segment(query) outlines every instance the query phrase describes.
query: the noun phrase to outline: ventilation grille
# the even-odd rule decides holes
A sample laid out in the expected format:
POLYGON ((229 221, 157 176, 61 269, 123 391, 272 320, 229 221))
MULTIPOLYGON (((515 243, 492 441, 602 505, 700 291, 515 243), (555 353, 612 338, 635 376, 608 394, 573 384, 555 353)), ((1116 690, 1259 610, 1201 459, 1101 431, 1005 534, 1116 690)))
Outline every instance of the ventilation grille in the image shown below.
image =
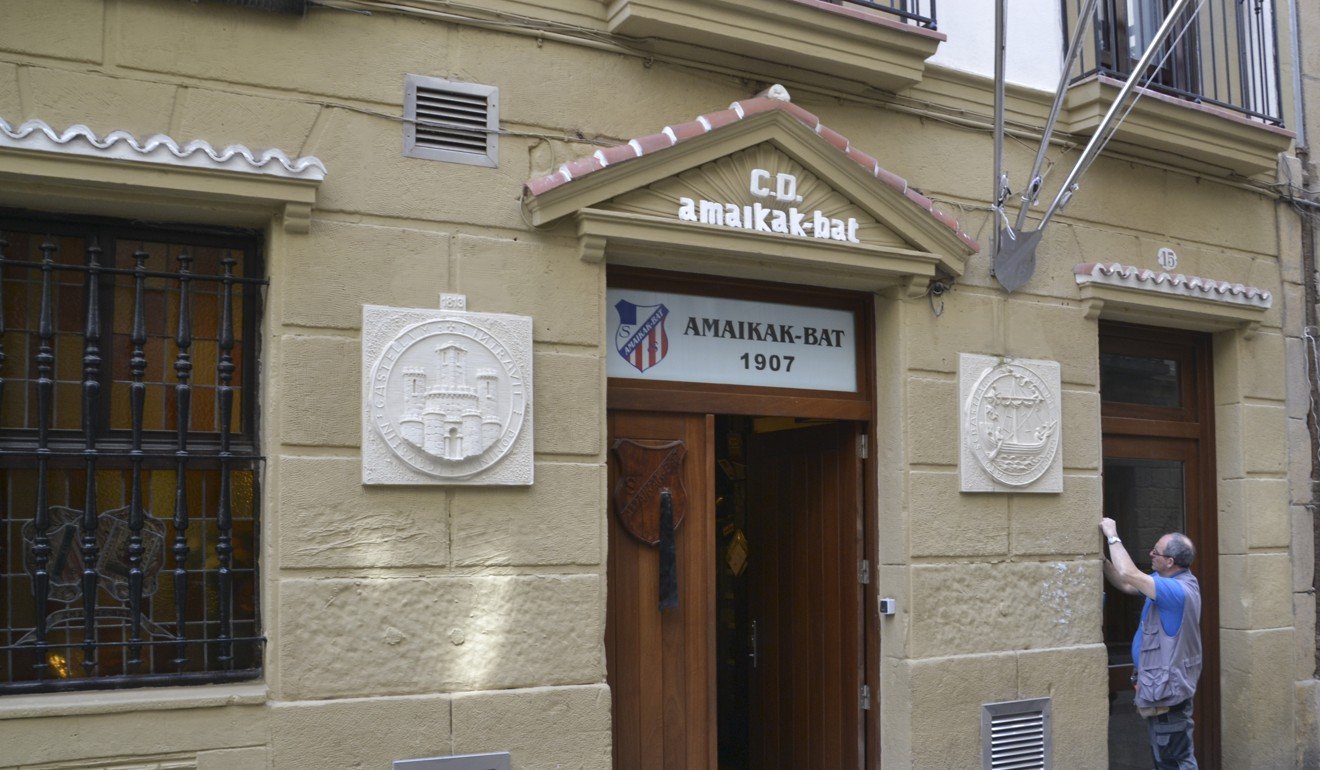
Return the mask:
POLYGON ((405 156, 493 167, 498 166, 498 89, 492 86, 453 82, 438 78, 408 75, 406 79, 405 110, 405 156))
POLYGON ((984 704, 982 710, 983 770, 1047 770, 1051 769, 1050 698, 984 704))
POLYGON ((511 753, 505 752, 467 755, 401 760, 395 760, 392 764, 393 770, 511 770, 511 753))
POLYGON ((299 15, 305 15, 307 8, 307 0, 208 0, 213 3, 244 7, 258 10, 299 15))

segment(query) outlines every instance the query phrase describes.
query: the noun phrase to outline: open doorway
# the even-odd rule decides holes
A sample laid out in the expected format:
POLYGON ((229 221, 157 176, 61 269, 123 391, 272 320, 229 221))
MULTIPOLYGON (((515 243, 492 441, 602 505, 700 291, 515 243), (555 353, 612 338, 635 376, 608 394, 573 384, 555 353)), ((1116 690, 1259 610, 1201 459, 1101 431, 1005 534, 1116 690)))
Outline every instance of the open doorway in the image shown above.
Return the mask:
MULTIPOLYGON (((1198 553, 1192 569, 1201 586, 1203 669, 1193 704, 1195 752, 1200 768, 1220 767, 1217 518, 1210 338, 1204 334, 1104 322, 1100 327, 1100 381, 1103 439, 1103 502, 1105 515, 1117 521, 1118 533, 1137 566, 1148 573, 1152 567, 1148 551, 1165 532, 1181 531, 1191 539, 1198 553)), ((1103 635, 1109 655, 1109 755, 1111 768, 1149 768, 1150 752, 1145 723, 1135 711, 1131 681, 1133 666, 1131 647, 1144 599, 1123 594, 1106 584, 1103 635)))
POLYGON ((865 754, 865 719, 860 694, 866 678, 861 561, 863 553, 861 423, 838 420, 611 411, 610 418, 610 488, 612 492, 607 639, 609 677, 614 699, 615 767, 832 768, 862 767, 865 754), (686 506, 674 535, 679 602, 677 607, 659 609, 662 552, 631 534, 616 512, 631 490, 674 488, 681 482, 686 506), (656 452, 649 460, 636 458, 644 451, 656 452), (672 458, 682 453, 681 471, 672 458))
POLYGON ((864 678, 861 584, 857 572, 862 546, 861 507, 855 423, 779 418, 720 417, 716 421, 716 535, 719 752, 720 770, 747 770, 766 767, 857 767, 861 757, 861 717, 857 696, 864 678))

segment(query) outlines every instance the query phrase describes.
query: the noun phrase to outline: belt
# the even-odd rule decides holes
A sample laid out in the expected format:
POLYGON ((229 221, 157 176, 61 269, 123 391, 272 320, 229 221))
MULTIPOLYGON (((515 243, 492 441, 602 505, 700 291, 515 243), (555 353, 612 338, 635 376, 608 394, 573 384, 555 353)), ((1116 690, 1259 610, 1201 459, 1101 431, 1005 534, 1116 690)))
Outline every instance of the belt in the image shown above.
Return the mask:
POLYGON ((1181 710, 1189 703, 1190 699, 1185 699, 1184 701, 1168 706, 1161 706, 1145 708, 1141 707, 1137 707, 1139 714, 1144 718, 1149 718, 1169 713, 1170 711, 1181 710))

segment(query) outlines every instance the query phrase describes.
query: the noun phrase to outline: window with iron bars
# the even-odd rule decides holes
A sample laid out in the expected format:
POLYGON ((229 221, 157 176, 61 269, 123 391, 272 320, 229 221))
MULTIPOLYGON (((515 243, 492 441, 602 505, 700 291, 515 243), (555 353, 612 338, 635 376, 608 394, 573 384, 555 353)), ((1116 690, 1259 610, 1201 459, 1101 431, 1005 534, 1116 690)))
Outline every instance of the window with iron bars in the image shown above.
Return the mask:
MULTIPOLYGON (((1206 0, 1192 3, 1179 19, 1140 82, 1153 90, 1191 101, 1232 111, 1254 121, 1282 126, 1278 55, 1277 17, 1273 0, 1206 0)), ((1099 0, 1093 27, 1081 50, 1079 80, 1099 73, 1122 79, 1130 75, 1173 5, 1175 0, 1099 0)), ((1066 42, 1070 38, 1086 0, 1062 0, 1066 42)))
POLYGON ((0 622, 0 693, 231 681, 259 676, 262 656, 257 574, 260 463, 254 402, 263 281, 259 235, 251 231, 152 226, 117 221, 62 218, 0 210, 0 622))

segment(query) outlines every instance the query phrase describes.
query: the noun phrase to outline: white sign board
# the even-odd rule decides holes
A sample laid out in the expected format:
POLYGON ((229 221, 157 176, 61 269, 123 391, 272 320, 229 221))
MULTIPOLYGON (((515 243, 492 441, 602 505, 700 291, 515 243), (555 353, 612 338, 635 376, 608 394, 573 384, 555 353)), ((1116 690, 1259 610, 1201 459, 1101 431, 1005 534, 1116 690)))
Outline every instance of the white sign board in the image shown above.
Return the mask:
POLYGON ((608 289, 608 334, 613 352, 607 356, 607 375, 614 378, 659 381, 674 381, 849 392, 857 392, 855 314, 844 310, 617 288, 608 289))

